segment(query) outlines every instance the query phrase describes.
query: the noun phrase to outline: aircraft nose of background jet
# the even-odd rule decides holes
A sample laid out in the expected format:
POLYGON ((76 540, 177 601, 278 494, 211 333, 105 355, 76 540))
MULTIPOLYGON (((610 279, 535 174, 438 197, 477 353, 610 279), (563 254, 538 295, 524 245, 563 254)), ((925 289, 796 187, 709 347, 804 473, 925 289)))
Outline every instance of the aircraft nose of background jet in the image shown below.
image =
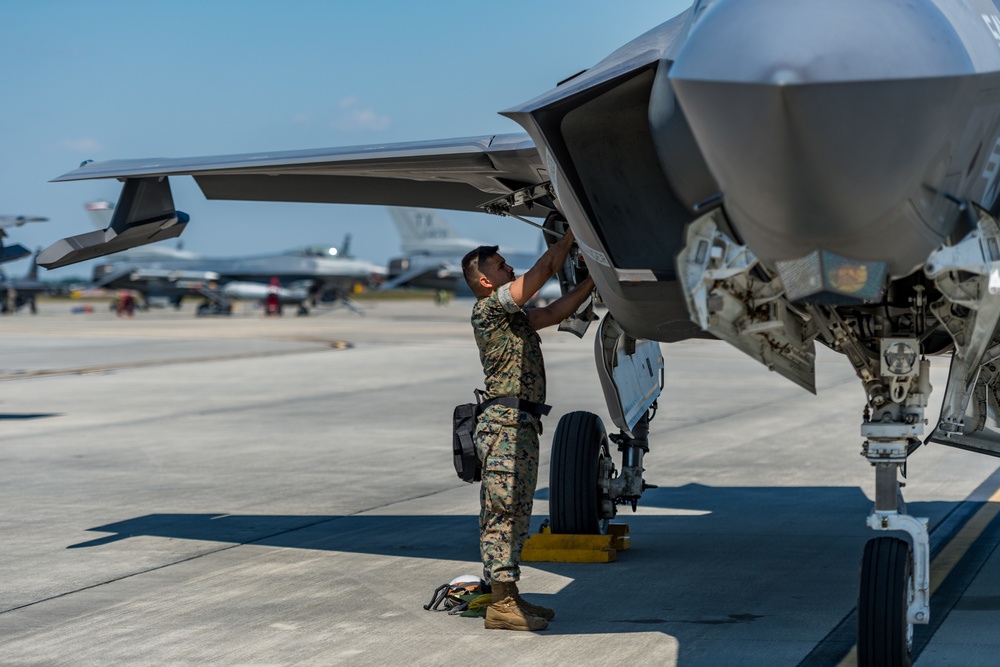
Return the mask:
MULTIPOLYGON (((940 11, 929 0, 755 0, 720 0, 707 6, 675 59, 663 95, 675 94, 723 194, 726 210, 743 239, 765 263, 801 257, 820 247, 854 259, 884 259, 885 243, 900 244, 890 221, 913 208, 908 200, 944 178, 945 162, 965 122, 972 65, 964 45, 940 11)), ((940 238, 952 220, 925 220, 924 241, 902 251, 912 256, 895 259, 890 272, 906 273, 925 258, 930 237, 940 238)))

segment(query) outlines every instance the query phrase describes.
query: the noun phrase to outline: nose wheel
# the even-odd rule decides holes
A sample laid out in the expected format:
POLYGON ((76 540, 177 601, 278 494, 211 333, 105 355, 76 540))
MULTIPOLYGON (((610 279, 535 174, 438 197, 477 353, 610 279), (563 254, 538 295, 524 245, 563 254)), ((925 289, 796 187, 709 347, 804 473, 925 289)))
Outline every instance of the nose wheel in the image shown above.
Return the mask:
POLYGON ((858 600, 857 665, 865 666, 908 667, 911 663, 911 656, 913 636, 913 623, 908 621, 908 610, 915 598, 915 590, 909 543, 901 539, 890 537, 880 537, 869 540, 866 545, 862 561, 858 600))

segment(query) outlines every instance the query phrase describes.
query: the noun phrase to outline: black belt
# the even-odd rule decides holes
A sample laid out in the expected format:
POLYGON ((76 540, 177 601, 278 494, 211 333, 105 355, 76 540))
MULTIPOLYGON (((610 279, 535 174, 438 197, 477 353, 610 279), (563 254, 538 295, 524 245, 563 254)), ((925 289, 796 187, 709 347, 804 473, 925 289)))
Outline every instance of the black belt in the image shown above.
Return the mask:
POLYGON ((492 405, 500 405, 505 407, 517 409, 524 412, 538 416, 545 416, 549 414, 552 406, 542 403, 533 402, 512 397, 498 397, 481 402, 478 406, 478 413, 482 412, 492 405))

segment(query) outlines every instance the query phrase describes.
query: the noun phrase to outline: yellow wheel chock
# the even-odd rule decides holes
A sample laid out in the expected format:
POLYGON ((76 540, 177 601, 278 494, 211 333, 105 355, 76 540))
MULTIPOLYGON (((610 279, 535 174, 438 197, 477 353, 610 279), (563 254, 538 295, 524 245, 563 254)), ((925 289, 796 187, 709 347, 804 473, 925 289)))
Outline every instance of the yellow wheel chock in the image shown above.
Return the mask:
POLYGON ((610 524, 606 535, 589 535, 553 534, 547 525, 543 525, 540 532, 530 535, 524 545, 521 556, 521 562, 579 562, 602 563, 615 561, 619 551, 627 550, 631 547, 628 524, 610 524))

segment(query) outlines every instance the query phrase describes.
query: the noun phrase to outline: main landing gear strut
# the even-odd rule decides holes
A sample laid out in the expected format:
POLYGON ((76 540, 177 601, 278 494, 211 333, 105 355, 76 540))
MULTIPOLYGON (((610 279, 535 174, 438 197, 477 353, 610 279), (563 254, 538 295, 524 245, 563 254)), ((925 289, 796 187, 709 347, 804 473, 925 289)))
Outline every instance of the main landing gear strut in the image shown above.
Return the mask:
POLYGON ((610 415, 620 433, 609 436, 601 419, 590 412, 571 412, 562 417, 554 433, 550 466, 550 524, 553 533, 574 534, 607 534, 609 521, 617 515, 617 505, 630 504, 634 511, 643 492, 654 487, 643 481, 643 457, 648 450, 649 422, 656 413, 656 402, 663 385, 663 359, 657 342, 631 338, 608 313, 599 326, 595 342, 595 353, 599 375, 610 415), (608 441, 614 442, 621 454, 621 472, 616 471, 608 441))
POLYGON ((550 526, 553 533, 572 534, 607 534, 609 523, 617 515, 617 505, 630 503, 634 512, 643 491, 656 486, 644 483, 642 462, 644 453, 648 451, 649 414, 644 415, 632 429, 632 435, 620 434, 608 436, 602 420, 594 413, 579 411, 564 415, 557 426, 553 439, 550 469, 550 526), (618 475, 609 448, 609 439, 617 444, 622 457, 622 471, 618 475))

